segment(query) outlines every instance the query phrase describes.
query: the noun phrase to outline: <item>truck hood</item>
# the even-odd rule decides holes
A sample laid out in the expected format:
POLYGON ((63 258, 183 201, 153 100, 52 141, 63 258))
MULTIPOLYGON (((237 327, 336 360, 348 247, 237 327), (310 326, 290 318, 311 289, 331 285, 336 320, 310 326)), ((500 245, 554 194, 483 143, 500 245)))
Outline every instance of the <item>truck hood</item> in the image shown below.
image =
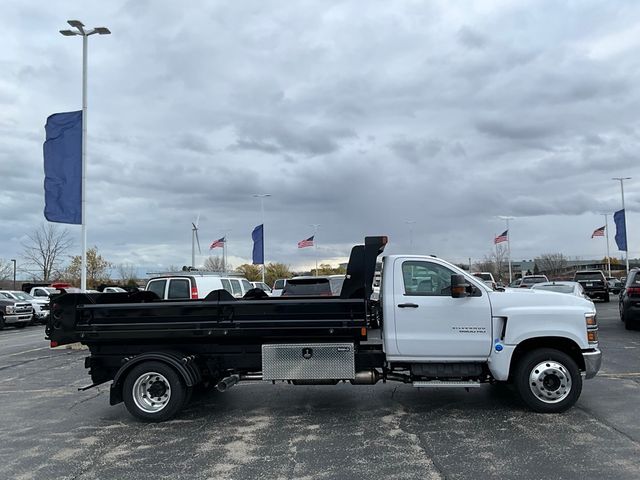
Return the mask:
POLYGON ((574 295, 537 290, 514 289, 502 292, 494 291, 489 292, 490 299, 495 328, 499 331, 504 330, 504 345, 517 345, 530 338, 555 337, 562 337, 573 341, 581 349, 594 348, 587 342, 586 314, 595 314, 595 307, 592 301, 574 295))
POLYGON ((592 301, 587 299, 570 294, 531 289, 513 289, 507 288, 504 292, 492 291, 489 293, 494 315, 501 315, 500 310, 505 308, 510 309, 514 307, 563 307, 561 306, 569 307, 584 308, 586 313, 595 311, 595 307, 592 301))

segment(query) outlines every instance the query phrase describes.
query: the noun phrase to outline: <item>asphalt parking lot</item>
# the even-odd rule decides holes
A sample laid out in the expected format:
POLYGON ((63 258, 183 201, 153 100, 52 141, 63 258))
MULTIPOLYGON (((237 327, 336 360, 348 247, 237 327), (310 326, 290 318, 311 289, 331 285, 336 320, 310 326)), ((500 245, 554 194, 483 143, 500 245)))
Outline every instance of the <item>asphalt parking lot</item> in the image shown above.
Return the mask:
POLYGON ((363 479, 382 478, 435 479, 525 479, 640 478, 640 415, 636 414, 640 397, 640 331, 626 331, 618 318, 616 297, 609 304, 597 303, 601 344, 605 357, 599 377, 585 383, 578 405, 562 415, 538 415, 524 409, 509 390, 488 386, 468 393, 464 390, 428 391, 391 383, 366 386, 309 387, 253 384, 240 385, 227 392, 197 397, 177 419, 161 424, 143 424, 130 417, 122 404, 111 408, 108 402, 108 385, 78 393, 77 388, 90 383, 83 365, 84 351, 49 349, 41 326, 21 330, 7 329, 0 332, 0 478, 17 479, 132 479, 136 478, 233 479, 363 479))

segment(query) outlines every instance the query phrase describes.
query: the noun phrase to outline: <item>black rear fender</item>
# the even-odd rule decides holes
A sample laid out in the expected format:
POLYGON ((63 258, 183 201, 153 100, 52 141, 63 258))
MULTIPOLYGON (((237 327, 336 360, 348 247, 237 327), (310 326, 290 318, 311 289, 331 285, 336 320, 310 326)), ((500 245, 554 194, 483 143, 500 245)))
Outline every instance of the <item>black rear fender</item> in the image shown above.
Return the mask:
POLYGON ((183 381, 186 387, 192 387, 201 382, 202 378, 200 370, 195 361, 195 355, 187 356, 177 352, 149 352, 132 357, 123 359, 123 364, 114 377, 110 390, 110 404, 115 405, 123 401, 123 394, 122 390, 125 378, 131 369, 135 366, 147 361, 158 361, 166 364, 175 370, 183 381))

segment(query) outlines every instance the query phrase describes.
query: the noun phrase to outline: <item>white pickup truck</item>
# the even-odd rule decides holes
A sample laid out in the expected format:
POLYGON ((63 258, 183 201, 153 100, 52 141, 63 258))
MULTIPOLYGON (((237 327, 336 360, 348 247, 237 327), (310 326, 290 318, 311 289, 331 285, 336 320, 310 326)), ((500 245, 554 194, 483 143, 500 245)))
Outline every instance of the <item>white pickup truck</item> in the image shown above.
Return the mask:
POLYGON ((376 259, 387 243, 387 237, 365 237, 365 244, 353 247, 342 290, 337 296, 270 297, 266 295, 237 299, 223 289, 212 291, 204 299, 162 299, 151 291, 102 295, 68 294, 58 297, 46 332, 53 346, 79 341, 89 346, 91 356, 84 361, 94 382, 88 388, 111 380, 111 405, 123 401, 132 414, 147 421, 161 421, 172 417, 187 403, 192 388, 199 384, 214 385, 222 392, 242 381, 286 381, 295 385, 333 385, 343 380, 356 385, 375 384, 380 380, 401 382, 422 388, 472 387, 503 382, 513 383, 526 405, 538 412, 562 412, 574 404, 582 391, 582 379, 595 377, 601 363, 595 307, 592 302, 576 296, 546 291, 494 291, 477 278, 443 260, 431 256, 393 255, 384 257, 379 300, 372 300, 376 259))

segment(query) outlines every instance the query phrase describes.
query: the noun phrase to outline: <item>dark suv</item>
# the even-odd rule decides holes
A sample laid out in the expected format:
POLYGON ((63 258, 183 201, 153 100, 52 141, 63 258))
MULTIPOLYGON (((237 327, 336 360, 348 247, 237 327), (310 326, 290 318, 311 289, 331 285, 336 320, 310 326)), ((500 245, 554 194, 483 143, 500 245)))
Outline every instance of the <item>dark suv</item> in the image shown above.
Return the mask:
POLYGON ((619 298, 620 319, 625 323, 625 328, 628 330, 637 329, 640 325, 640 269, 634 268, 629 273, 625 286, 621 291, 619 298))
POLYGON ((582 271, 577 271, 574 276, 574 281, 581 284, 586 294, 591 298, 599 298, 605 302, 610 302, 609 293, 609 285, 603 272, 599 270, 584 270, 582 271))

